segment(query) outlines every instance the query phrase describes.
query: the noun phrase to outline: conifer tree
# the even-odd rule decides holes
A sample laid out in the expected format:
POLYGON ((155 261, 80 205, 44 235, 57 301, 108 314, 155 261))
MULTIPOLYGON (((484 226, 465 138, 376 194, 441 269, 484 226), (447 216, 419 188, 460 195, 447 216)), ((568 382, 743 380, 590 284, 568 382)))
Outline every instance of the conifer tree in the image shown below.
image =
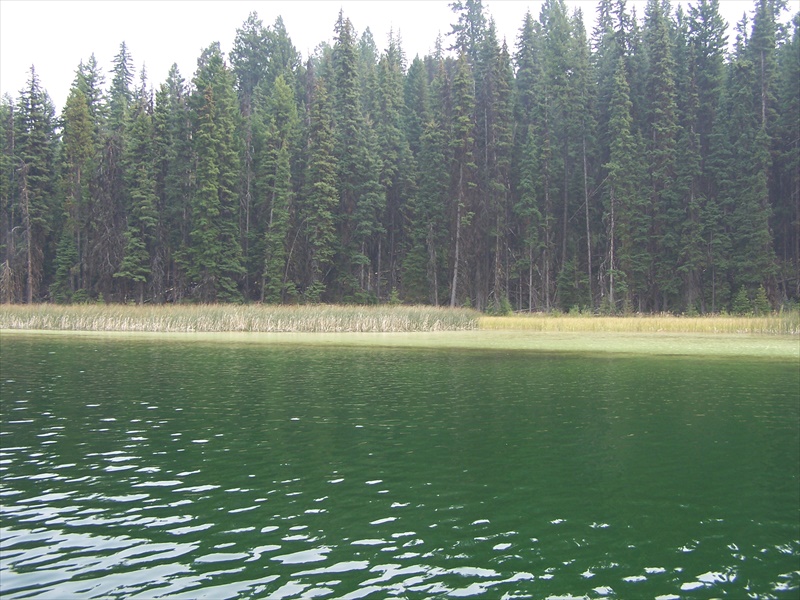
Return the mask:
POLYGON ((310 126, 307 145, 308 161, 304 192, 303 221, 307 246, 307 277, 304 288, 304 294, 306 301, 314 303, 327 298, 325 293, 327 288, 326 278, 333 266, 333 261, 336 250, 335 214, 339 203, 336 178, 337 168, 335 152, 335 141, 332 120, 332 108, 322 79, 316 79, 311 100, 309 120, 310 126))
POLYGON ((452 25, 449 35, 454 36, 453 44, 450 49, 455 50, 457 54, 464 54, 471 66, 477 64, 481 45, 486 31, 487 21, 484 8, 481 0, 455 0, 449 4, 454 13, 458 14, 458 21, 452 25))
POLYGON ((87 233, 90 207, 91 203, 90 190, 93 160, 96 154, 93 122, 85 96, 79 85, 73 85, 66 102, 62 120, 62 147, 64 175, 66 179, 64 186, 66 219, 57 252, 58 267, 56 276, 54 293, 60 301, 70 301, 72 294, 83 284, 83 279, 80 275, 81 269, 86 269, 88 238, 87 233))
POLYGON ((680 242, 680 228, 683 218, 676 181, 677 175, 677 148, 679 129, 676 100, 674 51, 667 6, 659 0, 649 0, 646 9, 646 26, 644 30, 644 45, 648 60, 646 87, 649 104, 645 133, 647 141, 647 158, 649 163, 650 211, 653 218, 653 227, 650 252, 653 259, 652 287, 648 307, 656 310, 668 310, 678 295, 679 287, 675 272, 677 266, 680 242))
MULTIPOLYGON (((267 30, 255 12, 251 12, 242 26, 237 32, 230 58, 232 71, 235 77, 241 115, 241 131, 238 136, 242 139, 243 154, 241 158, 242 170, 242 197, 239 218, 239 229, 241 233, 241 244, 244 264, 248 265, 250 261, 251 224, 255 189, 254 125, 253 120, 255 92, 261 82, 265 78, 269 59, 269 40, 267 30)), ((244 295, 249 297, 250 277, 245 276, 244 281, 244 295)))
POLYGON ((791 36, 781 48, 778 57, 779 71, 776 96, 778 117, 775 125, 774 146, 774 172, 772 188, 773 201, 773 230, 775 238, 775 250, 780 263, 781 301, 792 297, 800 298, 800 119, 795 118, 800 112, 800 96, 797 92, 800 87, 800 11, 793 18, 791 36))
POLYGON ((452 157, 451 176, 451 257, 451 267, 450 306, 454 307, 461 298, 465 298, 467 303, 471 304, 468 285, 466 295, 459 291, 459 284, 470 264, 469 248, 467 244, 471 237, 471 227, 474 214, 474 193, 477 186, 474 152, 474 115, 475 107, 473 74, 463 52, 458 59, 452 85, 451 144, 452 157))
POLYGON ((158 217, 154 153, 154 130, 152 116, 152 97, 146 86, 144 71, 142 71, 142 81, 132 100, 127 139, 123 158, 125 187, 127 204, 124 254, 118 270, 113 276, 134 285, 136 302, 141 305, 144 301, 145 288, 152 272, 152 259, 155 252, 154 247, 158 217))
POLYGON ((190 233, 189 264, 189 276, 197 287, 196 294, 198 299, 204 302, 225 301, 241 301, 241 293, 238 287, 239 278, 244 274, 238 228, 238 200, 236 189, 239 172, 239 156, 235 134, 237 112, 233 76, 225 64, 219 45, 215 43, 202 52, 193 81, 195 89, 192 99, 194 152, 196 156, 195 186, 191 204, 192 229, 190 233))
POLYGON ((14 103, 10 95, 4 95, 0 101, 0 302, 9 303, 21 300, 22 276, 21 269, 15 269, 17 261, 17 250, 15 208, 16 208, 15 197, 16 192, 15 177, 16 163, 14 154, 15 150, 15 129, 14 125, 15 111, 14 103))
POLYGON ((169 298, 177 302, 189 292, 186 272, 189 262, 191 219, 191 204, 194 161, 191 139, 191 121, 186 86, 176 64, 170 68, 167 79, 159 88, 156 94, 153 118, 155 145, 156 182, 159 218, 156 237, 156 254, 154 258, 154 296, 162 301, 169 298))
POLYGON ((48 95, 42 88, 35 68, 31 66, 29 79, 18 100, 14 122, 15 129, 14 156, 17 186, 14 192, 18 209, 12 226, 20 226, 24 235, 24 265, 12 265, 12 270, 21 267, 25 275, 23 300, 29 304, 40 299, 43 294, 42 284, 46 267, 46 250, 54 209, 54 110, 48 95))
POLYGON ((519 247, 515 259, 515 268, 518 278, 517 309, 527 308, 531 312, 539 303, 537 289, 533 283, 540 251, 539 234, 541 226, 541 213, 539 209, 539 196, 540 180, 538 131, 536 127, 537 105, 537 83, 541 77, 541 51, 535 23, 531 14, 527 11, 518 39, 515 60, 517 67, 514 91, 515 132, 512 163, 513 191, 512 212, 516 225, 513 234, 519 241, 519 247))
POLYGON ((497 312, 507 301, 506 283, 504 275, 506 259, 505 250, 507 243, 507 215, 510 187, 510 162, 511 158, 513 105, 512 98, 513 75, 511 71, 510 58, 505 44, 501 47, 498 41, 494 21, 490 20, 478 55, 477 76, 481 84, 477 86, 476 109, 476 141, 480 158, 476 161, 478 166, 480 191, 476 225, 482 233, 477 241, 476 254, 476 306, 480 308, 491 306, 497 312))
POLYGON ((726 227, 731 243, 728 282, 732 293, 742 288, 754 292, 758 285, 774 276, 774 257, 769 222, 770 212, 768 175, 771 167, 769 124, 769 103, 761 94, 761 48, 752 46, 743 29, 745 24, 741 23, 736 49, 728 68, 725 123, 727 130, 727 145, 729 149, 729 172, 723 194, 726 227))
POLYGON ((286 280, 287 266, 287 249, 290 221, 293 210, 293 186, 290 161, 298 120, 293 90, 286 82, 283 75, 279 75, 275 81, 266 108, 264 118, 265 124, 264 159, 259 171, 266 184, 264 188, 265 220, 263 251, 263 270, 260 300, 270 302, 282 302, 291 287, 286 280))
MULTIPOLYGON (((380 179, 386 208, 382 218, 381 235, 388 237, 383 245, 385 260, 378 256, 388 273, 388 290, 397 290, 400 283, 400 268, 402 261, 402 252, 407 234, 404 217, 408 203, 413 195, 417 177, 416 169, 404 125, 405 101, 403 91, 404 68, 402 51, 399 40, 390 34, 387 51, 380 58, 377 71, 377 108, 374 120, 378 143, 381 170, 380 179)), ((376 281, 380 285, 381 277, 376 281)))
POLYGON ((648 241, 650 232, 650 214, 648 208, 649 199, 643 187, 642 143, 633 129, 630 100, 624 58, 619 58, 615 77, 615 90, 611 103, 611 116, 608 129, 611 142, 609 163, 605 165, 607 172, 607 205, 605 217, 608 229, 608 257, 607 261, 608 285, 608 307, 615 312, 620 299, 625 310, 635 307, 642 311, 648 290, 651 258, 648 241))

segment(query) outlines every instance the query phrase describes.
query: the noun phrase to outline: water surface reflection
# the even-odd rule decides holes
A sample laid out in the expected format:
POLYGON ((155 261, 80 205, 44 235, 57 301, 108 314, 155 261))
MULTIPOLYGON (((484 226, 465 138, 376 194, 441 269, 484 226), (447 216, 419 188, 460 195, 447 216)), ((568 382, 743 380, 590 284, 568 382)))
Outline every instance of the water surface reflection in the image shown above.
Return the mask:
POLYGON ((11 337, 2 344, 0 476, 3 596, 25 596, 352 598, 459 596, 514 597, 637 597, 796 596, 800 587, 798 379, 796 364, 712 360, 556 357, 525 353, 192 345, 11 337))

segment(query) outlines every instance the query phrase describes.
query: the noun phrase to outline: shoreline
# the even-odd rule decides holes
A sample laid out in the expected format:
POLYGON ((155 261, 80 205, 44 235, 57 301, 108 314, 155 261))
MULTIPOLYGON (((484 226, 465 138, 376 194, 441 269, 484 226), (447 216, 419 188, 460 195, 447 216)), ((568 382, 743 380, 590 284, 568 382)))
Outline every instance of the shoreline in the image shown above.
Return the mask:
POLYGON ((796 337, 787 335, 708 333, 576 332, 499 331, 484 330, 431 332, 312 333, 208 332, 160 332, 0 329, 0 335, 18 338, 63 338, 101 340, 113 343, 120 342, 227 344, 255 346, 312 346, 322 348, 346 347, 384 349, 444 349, 460 351, 477 350, 543 353, 558 355, 630 356, 648 356, 733 359, 761 359, 800 362, 800 345, 796 337))

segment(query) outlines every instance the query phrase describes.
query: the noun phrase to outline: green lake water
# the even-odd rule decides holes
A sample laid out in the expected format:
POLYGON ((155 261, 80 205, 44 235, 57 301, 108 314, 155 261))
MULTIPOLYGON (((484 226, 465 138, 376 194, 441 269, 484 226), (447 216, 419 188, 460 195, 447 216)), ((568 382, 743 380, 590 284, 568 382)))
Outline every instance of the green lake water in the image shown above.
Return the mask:
POLYGON ((489 598, 797 598, 800 593, 800 366, 795 360, 601 355, 472 349, 315 346, 3 335, 0 351, 0 589, 3 598, 318 598, 424 598, 474 596, 489 598))

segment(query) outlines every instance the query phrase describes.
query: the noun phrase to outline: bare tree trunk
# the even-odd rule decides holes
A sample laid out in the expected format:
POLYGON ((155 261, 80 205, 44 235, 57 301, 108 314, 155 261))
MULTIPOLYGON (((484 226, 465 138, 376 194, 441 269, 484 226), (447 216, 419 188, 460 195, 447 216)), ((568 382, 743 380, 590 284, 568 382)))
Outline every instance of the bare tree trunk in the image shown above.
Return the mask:
POLYGON ((456 216, 456 228, 455 243, 454 258, 453 275, 451 289, 450 308, 455 307, 457 292, 458 273, 460 257, 459 255, 460 251, 461 215, 461 211, 463 200, 463 165, 460 165, 459 170, 458 196, 456 216))
POLYGON ((584 134, 583 141, 583 171, 584 187, 586 235, 587 243, 587 263, 589 286, 589 291, 590 307, 594 309, 593 283, 592 262, 592 251, 590 221, 589 201, 588 184, 588 172, 586 150, 586 138, 584 134))
POLYGON ((27 177, 28 165, 23 163, 20 169, 21 174, 22 194, 23 223, 26 234, 26 279, 27 283, 26 296, 26 300, 28 304, 32 304, 34 280, 33 273, 33 256, 32 239, 33 235, 30 218, 30 196, 27 177))
POLYGON ((435 306, 439 307, 438 288, 438 273, 436 255, 436 249, 434 239, 433 223, 431 222, 428 227, 427 243, 429 256, 429 265, 428 265, 430 281, 432 282, 432 294, 428 297, 431 297, 435 306))
POLYGON ((611 190, 611 218, 610 241, 610 280, 609 299, 612 311, 615 312, 614 284, 615 264, 615 201, 613 187, 611 190))
POLYGON ((528 312, 532 312, 533 308, 533 245, 531 242, 529 245, 529 253, 528 288, 528 312))
POLYGON ((452 280, 451 289, 450 307, 455 307, 457 292, 458 273, 459 263, 460 239, 461 217, 461 205, 460 200, 457 207, 456 224, 455 249, 454 254, 453 276, 452 280))

